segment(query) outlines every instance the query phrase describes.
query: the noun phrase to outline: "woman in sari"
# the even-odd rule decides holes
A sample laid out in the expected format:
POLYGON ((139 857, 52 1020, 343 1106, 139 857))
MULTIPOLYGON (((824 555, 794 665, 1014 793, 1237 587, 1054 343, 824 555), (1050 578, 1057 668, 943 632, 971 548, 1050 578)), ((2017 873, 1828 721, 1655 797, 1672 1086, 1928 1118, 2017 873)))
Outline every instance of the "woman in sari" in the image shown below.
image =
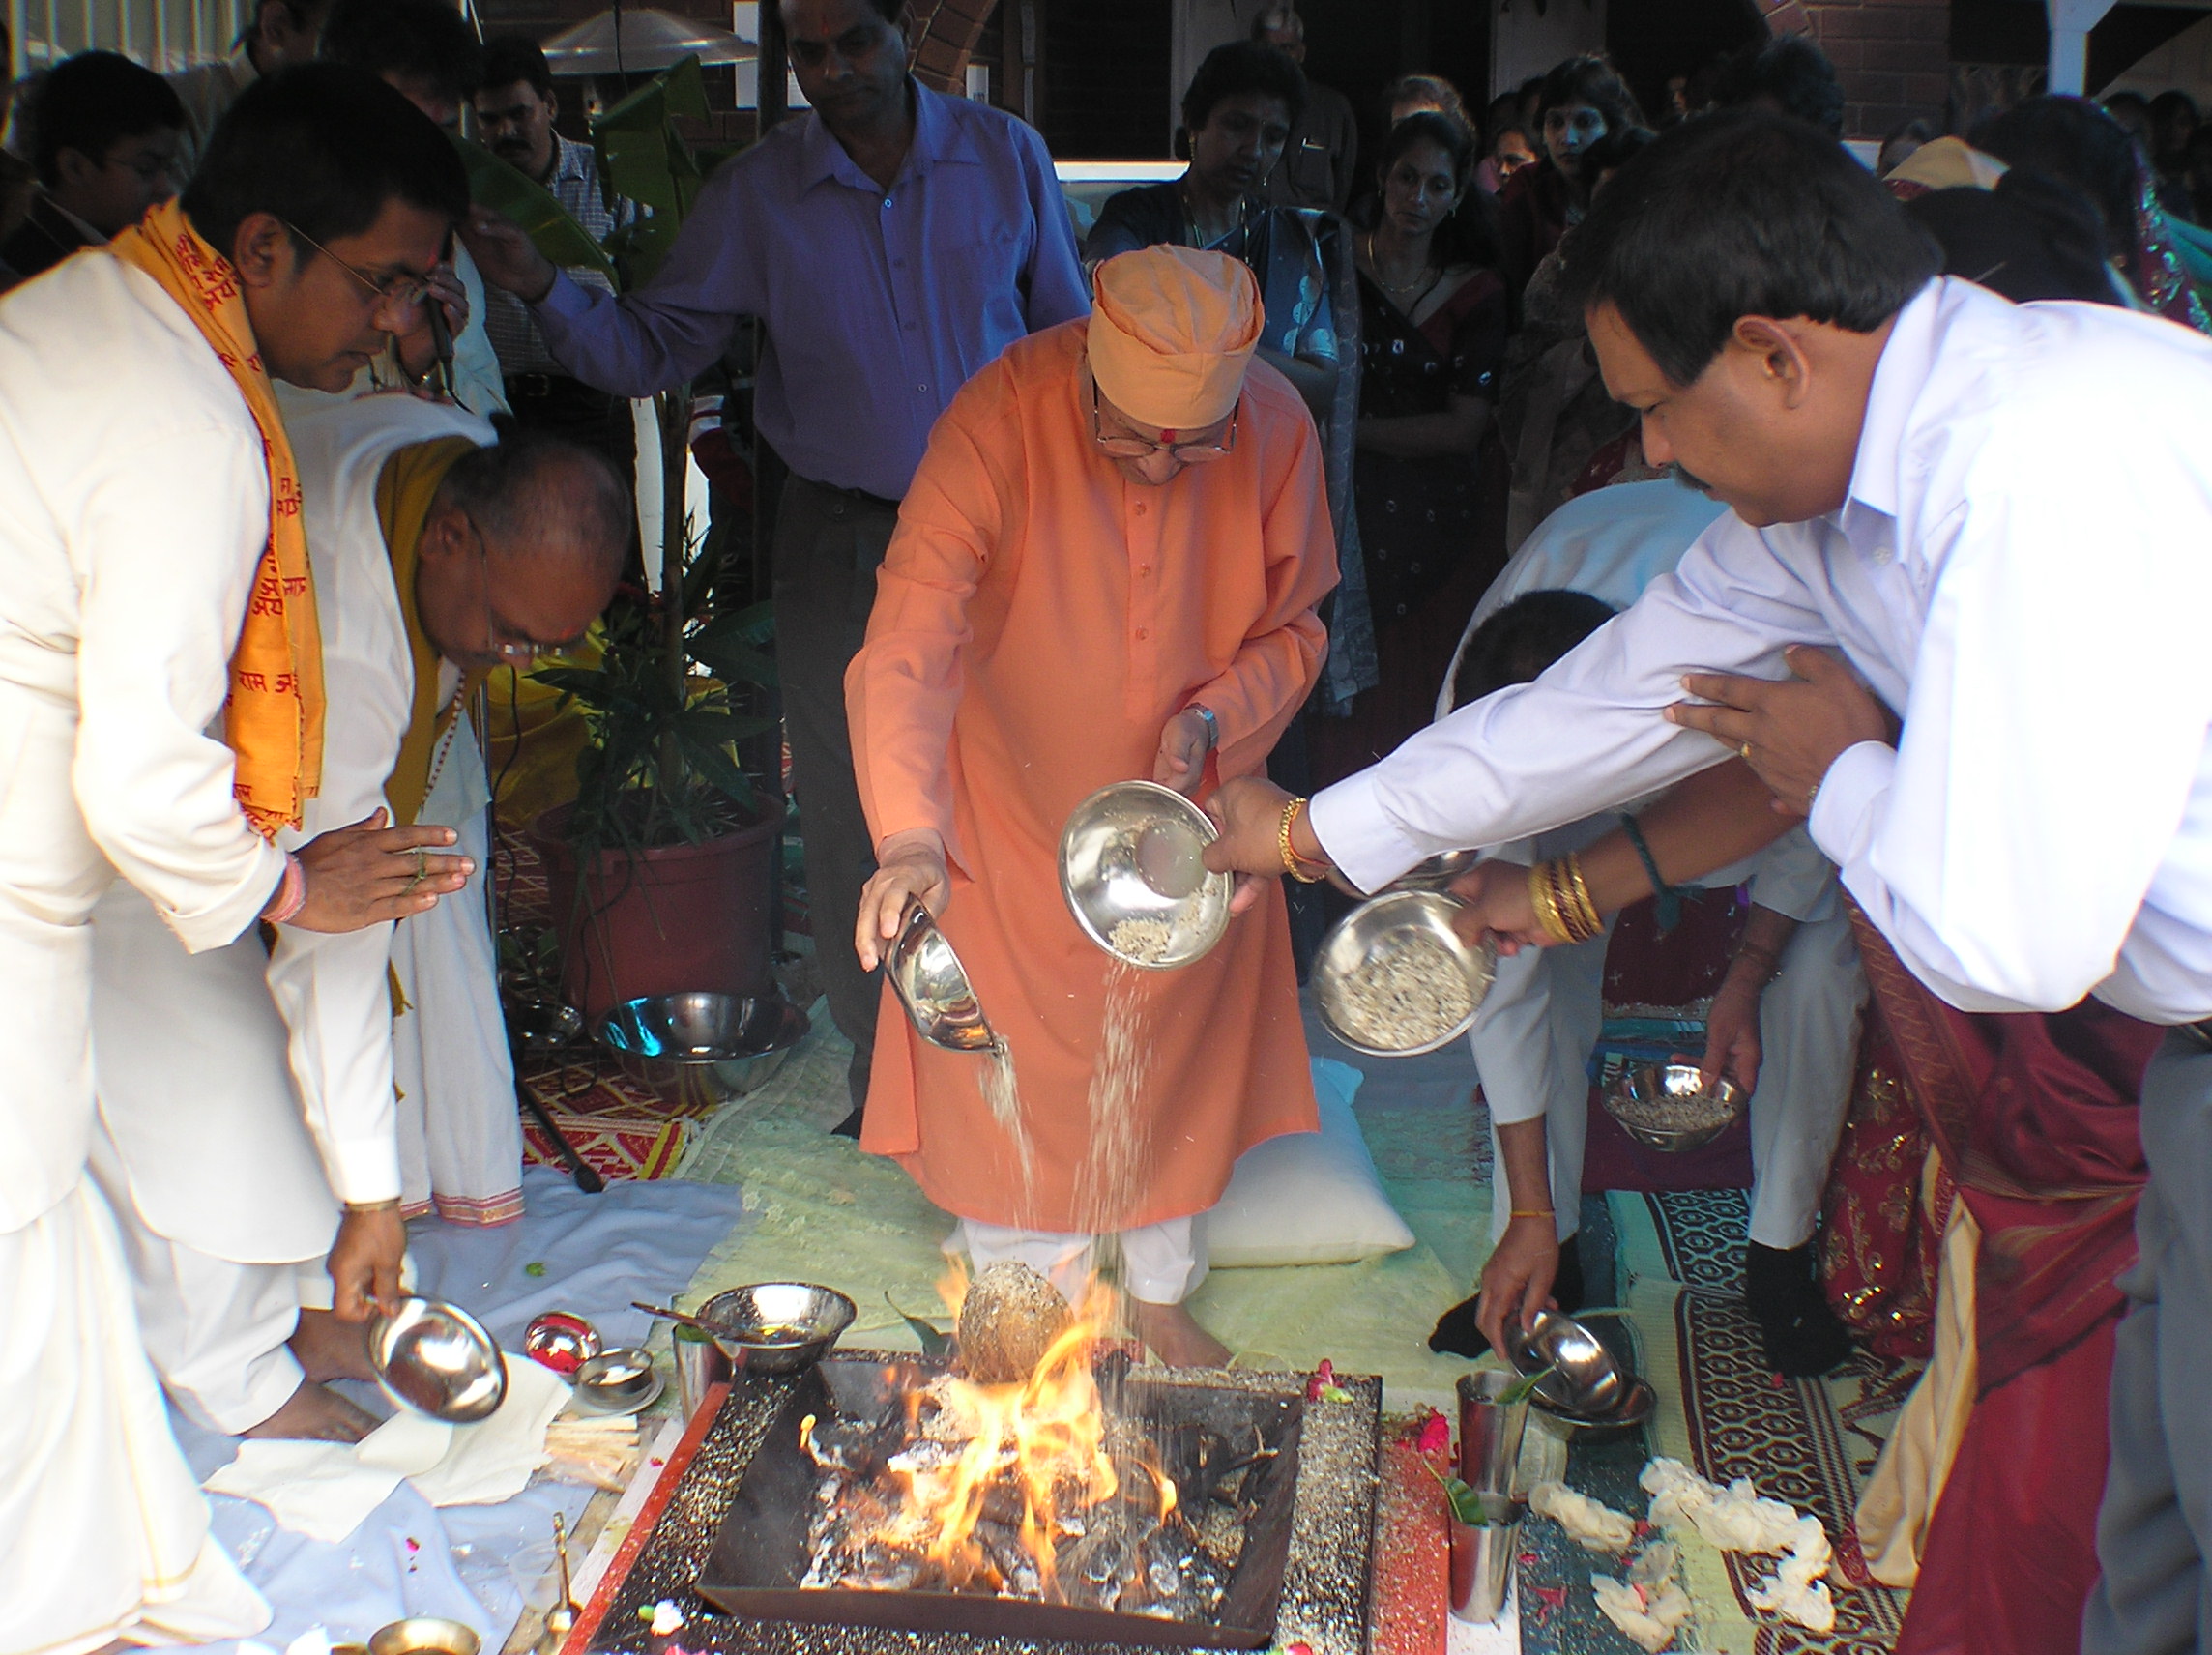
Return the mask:
POLYGON ((1428 722, 1463 622, 1496 569, 1476 557, 1482 477, 1478 456, 1490 435, 1510 310, 1480 203, 1469 200, 1477 145, 1465 124, 1440 112, 1418 112, 1392 127, 1377 169, 1380 197, 1373 224, 1353 234, 1360 301, 1361 383, 1354 463, 1355 498, 1381 682, 1358 698, 1351 717, 1314 727, 1318 780, 1366 766, 1428 722))

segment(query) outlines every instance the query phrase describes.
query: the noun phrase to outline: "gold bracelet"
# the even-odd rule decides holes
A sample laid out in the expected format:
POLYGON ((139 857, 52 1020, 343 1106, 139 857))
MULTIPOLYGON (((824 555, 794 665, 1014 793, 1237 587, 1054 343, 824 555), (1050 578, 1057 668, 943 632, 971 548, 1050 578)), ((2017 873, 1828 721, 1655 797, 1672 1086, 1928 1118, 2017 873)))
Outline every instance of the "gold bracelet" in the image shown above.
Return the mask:
POLYGON ((398 1211, 402 1205, 399 1197, 371 1203, 342 1203, 342 1210, 347 1215, 370 1215, 398 1211))
POLYGON ((1553 1208, 1535 1209, 1525 1209, 1515 1208, 1509 1210, 1509 1218, 1537 1218, 1550 1219, 1557 1216, 1553 1208))
POLYGON ((1546 864, 1539 862, 1529 868, 1528 885, 1530 904, 1539 928, 1557 944, 1567 944, 1573 941, 1571 933, 1567 930, 1551 891, 1546 873, 1546 864))
POLYGON ((1324 875, 1306 872, 1302 861, 1294 849, 1292 834, 1294 825, 1298 815, 1307 806, 1305 798, 1294 797, 1287 801, 1280 819, 1278 830, 1278 849, 1284 871, 1300 884, 1317 884, 1324 875))
POLYGON ((1587 939, 1593 939, 1603 931, 1603 921, 1591 898, 1580 865, 1580 857, 1578 852, 1565 858, 1563 865, 1564 875, 1575 912, 1579 917, 1587 939))
POLYGON ((1588 940, 1591 934, 1582 925, 1580 914, 1573 902, 1562 859, 1556 858, 1546 864, 1546 877, 1554 907, 1571 943, 1580 944, 1588 940))

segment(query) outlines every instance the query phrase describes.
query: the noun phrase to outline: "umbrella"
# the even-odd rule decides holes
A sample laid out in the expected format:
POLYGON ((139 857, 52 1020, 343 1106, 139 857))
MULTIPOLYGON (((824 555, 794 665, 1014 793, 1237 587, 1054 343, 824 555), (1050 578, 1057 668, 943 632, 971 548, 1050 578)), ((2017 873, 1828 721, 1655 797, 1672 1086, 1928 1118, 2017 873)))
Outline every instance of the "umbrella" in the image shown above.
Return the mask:
POLYGON ((616 7, 545 40, 542 48, 550 68, 558 74, 606 74, 655 72, 670 67, 688 55, 696 55, 704 66, 757 60, 758 44, 716 25, 655 9, 616 7))

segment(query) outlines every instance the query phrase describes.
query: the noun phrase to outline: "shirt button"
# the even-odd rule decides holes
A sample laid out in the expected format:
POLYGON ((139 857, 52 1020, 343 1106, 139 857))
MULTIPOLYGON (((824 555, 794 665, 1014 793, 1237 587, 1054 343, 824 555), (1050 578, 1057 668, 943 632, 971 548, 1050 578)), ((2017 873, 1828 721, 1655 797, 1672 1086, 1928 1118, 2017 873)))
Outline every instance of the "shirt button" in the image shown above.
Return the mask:
POLYGON ((1140 641, 1146 641, 1149 637, 1149 629, 1140 627, 1135 631, 1135 637, 1140 641))
POLYGON ((1152 566, 1149 565, 1141 566, 1137 572, 1142 577, 1149 577, 1152 572, 1152 566))
POLYGON ((925 393, 927 389, 926 385, 917 383, 916 387, 917 393, 925 393))
POLYGON ((1143 516, 1147 511, 1147 506, 1142 502, 1132 505, 1132 515, 1143 516))
POLYGON ((888 211, 892 209, 893 205, 893 199, 888 195, 883 201, 883 208, 888 211))

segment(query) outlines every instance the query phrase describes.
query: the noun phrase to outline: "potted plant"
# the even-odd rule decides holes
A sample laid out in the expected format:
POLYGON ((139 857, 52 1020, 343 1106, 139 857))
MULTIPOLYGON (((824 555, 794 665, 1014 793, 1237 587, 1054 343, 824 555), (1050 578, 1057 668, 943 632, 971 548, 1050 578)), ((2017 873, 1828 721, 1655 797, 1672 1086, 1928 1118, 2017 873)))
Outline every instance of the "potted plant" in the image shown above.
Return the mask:
MULTIPOLYGON (((593 1022, 612 1007, 640 997, 694 990, 758 996, 772 990, 770 918, 783 814, 780 785, 759 785, 740 758, 743 746, 773 736, 766 702, 775 683, 770 605, 715 615, 709 604, 715 557, 683 512, 691 388, 686 383, 656 395, 663 508, 656 592, 625 585, 602 620, 597 663, 547 666, 533 676, 574 701, 587 725, 575 800, 540 815, 529 829, 547 865, 551 912, 560 944, 562 996, 593 1022)), ((677 130, 676 117, 708 113, 697 59, 687 57, 607 110, 592 126, 602 187, 640 202, 652 215, 599 246, 536 183, 479 146, 463 144, 475 196, 516 219, 558 265, 593 264, 626 290, 653 274, 692 205, 706 174, 677 130)))

